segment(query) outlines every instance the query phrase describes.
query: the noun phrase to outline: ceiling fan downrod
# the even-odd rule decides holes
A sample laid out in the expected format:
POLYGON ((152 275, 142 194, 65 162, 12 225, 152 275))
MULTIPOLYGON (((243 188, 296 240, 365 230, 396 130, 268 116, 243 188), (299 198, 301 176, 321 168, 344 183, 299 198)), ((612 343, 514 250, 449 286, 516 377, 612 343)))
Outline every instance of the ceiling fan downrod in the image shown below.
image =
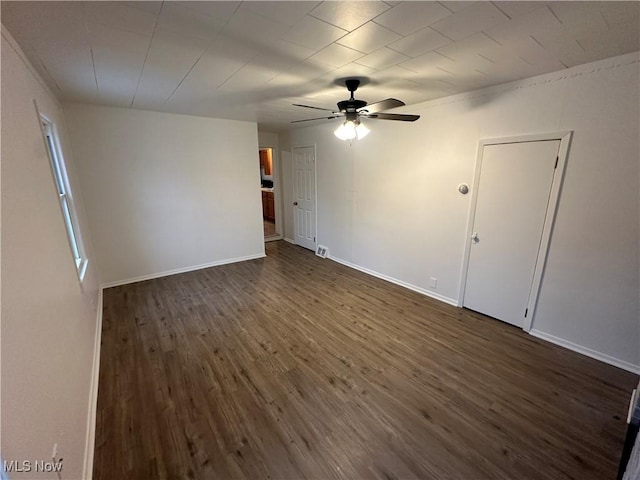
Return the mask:
POLYGON ((360 84, 360 80, 358 79, 348 79, 345 81, 345 85, 350 93, 351 94, 350 99, 352 102, 354 99, 354 93, 357 89, 360 84))
POLYGON ((367 101, 357 100, 354 97, 354 93, 357 89, 360 84, 360 79, 348 79, 344 82, 350 94, 349 100, 340 101, 337 105, 340 112, 345 113, 354 113, 366 106, 367 106, 367 101))

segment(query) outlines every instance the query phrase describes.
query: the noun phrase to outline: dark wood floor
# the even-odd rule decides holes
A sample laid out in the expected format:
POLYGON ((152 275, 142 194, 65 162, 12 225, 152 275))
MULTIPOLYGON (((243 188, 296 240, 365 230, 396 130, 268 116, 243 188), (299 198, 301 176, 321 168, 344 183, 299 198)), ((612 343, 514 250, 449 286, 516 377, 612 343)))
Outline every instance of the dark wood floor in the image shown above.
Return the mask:
POLYGON ((94 475, 96 479, 151 478, 344 479, 613 479, 622 447, 628 398, 637 380, 634 375, 531 337, 516 328, 469 311, 452 307, 345 267, 281 241, 267 244, 267 258, 113 288, 105 291, 94 475))

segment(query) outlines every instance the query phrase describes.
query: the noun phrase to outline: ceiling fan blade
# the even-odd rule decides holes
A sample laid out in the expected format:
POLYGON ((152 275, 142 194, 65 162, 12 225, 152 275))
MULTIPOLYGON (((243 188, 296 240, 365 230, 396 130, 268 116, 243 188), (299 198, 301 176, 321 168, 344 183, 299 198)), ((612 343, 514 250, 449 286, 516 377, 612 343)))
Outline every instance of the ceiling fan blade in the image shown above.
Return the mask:
POLYGON ((300 104, 293 104, 293 106, 295 106, 313 109, 333 112, 333 110, 324 108, 306 105, 300 104))
POLYGON ((289 122, 292 123, 297 123, 310 121, 317 120, 322 120, 338 118, 342 116, 343 115, 333 115, 335 116, 322 117, 307 119, 297 120, 289 122))
POLYGON ((418 115, 404 114, 382 113, 376 113, 372 114, 362 114, 360 115, 366 118, 379 119, 412 122, 417 120, 421 117, 418 115))
POLYGON ((405 103, 399 100, 393 98, 389 98, 384 100, 367 105, 358 109, 359 112, 365 112, 374 113, 395 108, 400 107, 405 105, 405 103))

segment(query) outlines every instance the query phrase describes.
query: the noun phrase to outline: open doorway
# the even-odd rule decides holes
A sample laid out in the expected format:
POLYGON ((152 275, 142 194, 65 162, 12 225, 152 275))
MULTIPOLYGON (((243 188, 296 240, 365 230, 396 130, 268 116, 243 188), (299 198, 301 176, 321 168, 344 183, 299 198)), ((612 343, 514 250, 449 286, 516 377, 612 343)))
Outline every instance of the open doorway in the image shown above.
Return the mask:
POLYGON ((261 190, 263 221, 264 237, 265 242, 282 239, 280 199, 280 191, 278 177, 278 170, 275 155, 275 150, 270 147, 261 147, 259 150, 259 160, 261 184, 261 190))

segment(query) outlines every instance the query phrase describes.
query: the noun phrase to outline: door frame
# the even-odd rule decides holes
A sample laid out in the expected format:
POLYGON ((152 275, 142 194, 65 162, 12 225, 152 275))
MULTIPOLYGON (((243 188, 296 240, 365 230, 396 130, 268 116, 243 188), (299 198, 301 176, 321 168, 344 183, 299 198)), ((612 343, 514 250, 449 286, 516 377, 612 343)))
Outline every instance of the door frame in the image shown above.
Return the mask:
POLYGON ((293 222, 294 232, 293 238, 294 242, 297 246, 296 239, 296 215, 294 202, 296 201, 296 170, 295 155, 294 150, 302 148, 313 148, 314 156, 314 163, 313 167, 314 177, 314 216, 315 230, 314 253, 317 248, 318 243, 318 202, 317 179, 317 147, 315 143, 310 145, 292 145, 291 150, 293 190, 293 200, 292 204, 293 210, 293 222))
POLYGON ((558 163, 553 179, 543 227, 542 235, 534 272, 527 308, 527 315, 524 320, 523 330, 529 332, 532 325, 543 273, 547 258, 552 230, 556 214, 573 131, 556 132, 484 139, 479 140, 474 172, 465 238, 463 262, 458 295, 458 307, 463 307, 464 297, 468 272, 471 249, 471 239, 475 217, 483 154, 485 146, 515 143, 521 143, 542 141, 559 140, 558 163))
POLYGON ((280 240, 284 238, 284 228, 282 202, 283 193, 280 169, 280 158, 278 148, 270 145, 260 145, 258 150, 270 149, 272 153, 272 174, 274 181, 274 206, 276 235, 272 236, 265 240, 265 242, 280 240))

